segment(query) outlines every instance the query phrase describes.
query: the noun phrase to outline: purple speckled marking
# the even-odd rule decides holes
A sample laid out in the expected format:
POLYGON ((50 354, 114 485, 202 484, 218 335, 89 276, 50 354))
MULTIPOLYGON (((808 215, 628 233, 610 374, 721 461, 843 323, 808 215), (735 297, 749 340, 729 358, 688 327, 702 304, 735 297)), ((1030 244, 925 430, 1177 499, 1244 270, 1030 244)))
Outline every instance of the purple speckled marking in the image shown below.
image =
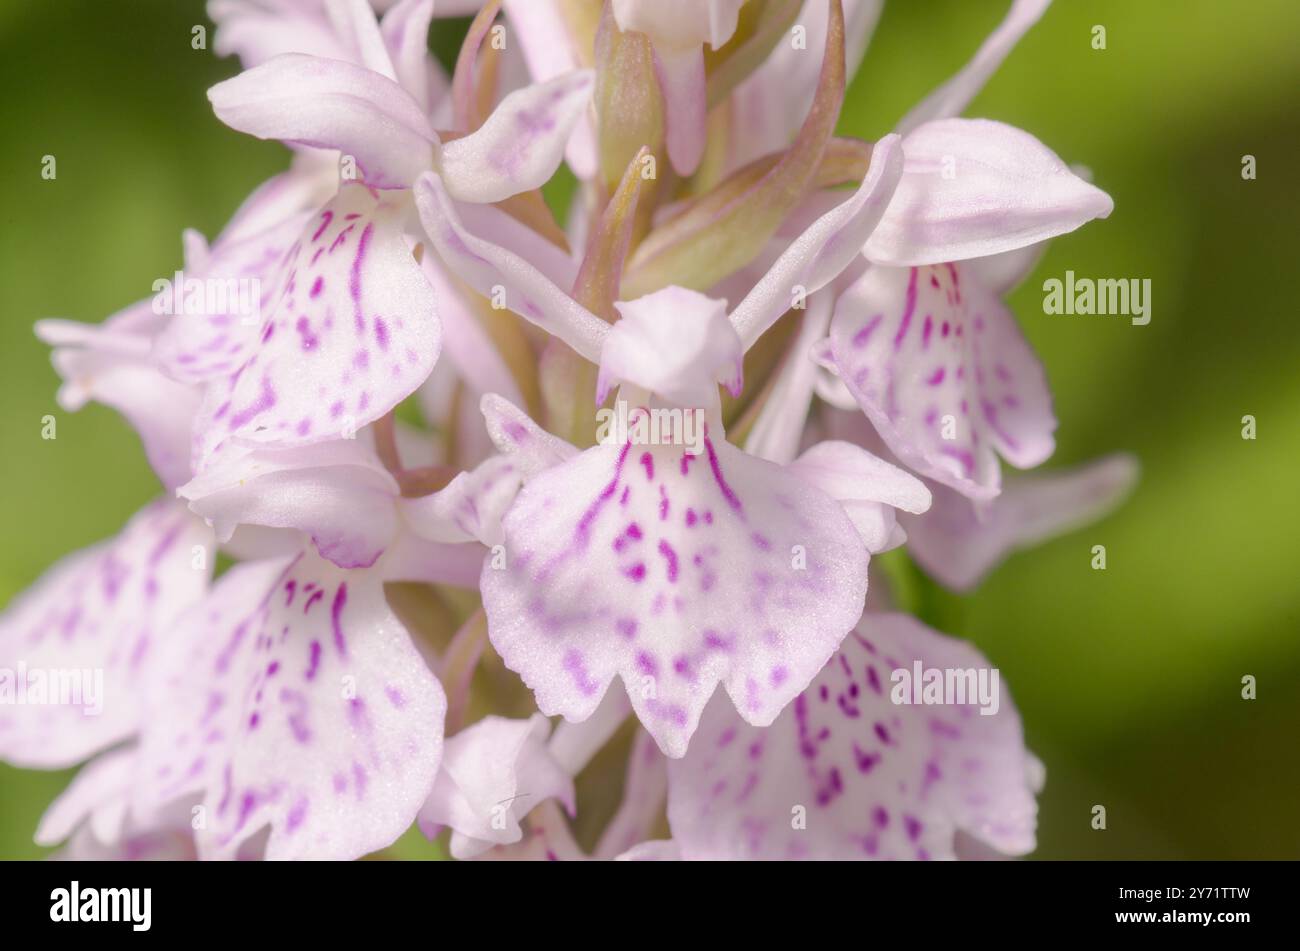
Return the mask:
POLYGON ((327 210, 322 213, 321 224, 312 236, 311 241, 314 243, 319 240, 333 219, 333 212, 327 210))
POLYGON ((879 326, 883 319, 884 314, 876 314, 852 337, 852 345, 856 348, 860 349, 866 346, 871 336, 879 326))
POLYGON ((331 620, 333 637, 335 646, 341 657, 347 657, 346 645, 341 623, 342 613, 347 601, 347 582, 341 582, 335 595, 331 609, 331 620))
POLYGON ((587 671, 581 655, 578 651, 571 649, 565 653, 563 660, 563 668, 571 677, 577 689, 585 696, 591 696, 599 689, 598 685, 591 679, 587 671))
POLYGON ((613 477, 597 498, 584 513, 575 529, 574 534, 575 542, 579 549, 585 548, 589 541, 591 528, 600 511, 617 490, 622 474, 623 468, 631 445, 629 441, 621 449, 616 465, 613 477))
MULTIPOLYGON (((716 451, 711 440, 706 436, 704 441, 709 462, 714 478, 725 499, 734 511, 740 512, 742 508, 742 503, 727 482, 722 472, 716 451)), ((705 513, 706 522, 711 522, 711 513, 705 513)))
POLYGON ((676 552, 668 541, 661 539, 658 546, 658 551, 664 558, 667 564, 667 575, 670 583, 676 583, 679 571, 679 564, 678 557, 676 552))
POLYGON ((349 293, 354 306, 354 315, 358 331, 362 331, 364 327, 364 320, 361 296, 362 289, 361 270, 371 237, 373 233, 374 225, 369 223, 362 233, 354 259, 351 267, 349 281, 349 293))
POLYGON ((286 822, 286 831, 291 834, 300 827, 306 816, 308 807, 308 800, 304 797, 298 799, 291 808, 288 814, 286 822))
POLYGON ((906 293, 904 309, 900 325, 893 342, 894 351, 901 350, 902 342, 908 331, 915 309, 917 298, 917 281, 918 269, 914 266, 910 271, 908 286, 906 293))

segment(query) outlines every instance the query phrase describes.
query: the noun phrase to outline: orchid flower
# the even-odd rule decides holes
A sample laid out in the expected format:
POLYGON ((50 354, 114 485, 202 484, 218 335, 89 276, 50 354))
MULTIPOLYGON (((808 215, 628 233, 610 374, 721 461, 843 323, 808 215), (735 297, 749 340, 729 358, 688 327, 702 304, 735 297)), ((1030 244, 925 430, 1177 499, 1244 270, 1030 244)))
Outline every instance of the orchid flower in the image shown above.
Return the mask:
MULTIPOLYGON (((0 726, 0 748, 13 761, 63 766, 127 738, 136 744, 129 756, 116 750, 94 761, 42 829, 51 841, 84 814, 113 813, 118 827, 151 829, 180 802, 213 816, 194 839, 199 856, 232 857, 247 846, 247 835, 270 823, 267 857, 356 857, 381 846, 414 818, 438 769, 445 693, 382 594, 385 581, 411 580, 473 586, 484 550, 476 538, 499 535, 499 515, 518 485, 504 459, 453 479, 441 490, 404 499, 420 470, 387 471, 367 438, 283 450, 247 449, 176 489, 193 511, 178 502, 159 501, 141 513, 118 539, 60 564, 5 617, 2 644, 29 665, 71 664, 104 671, 109 713, 91 720, 96 729, 68 729, 67 721, 82 711, 66 707, 17 707, 24 715, 0 726), (279 543, 260 539, 257 559, 232 569, 208 591, 214 543, 228 544, 238 528, 280 532, 279 543), (368 821, 367 784, 393 783, 396 769, 409 784, 409 811, 368 821), (337 776, 346 777, 349 809, 341 804, 337 776)), ((75 338, 63 324, 44 327, 46 335, 94 348, 61 352, 73 387, 84 364, 102 367, 101 350, 122 350, 138 359, 151 348, 104 342, 113 331, 121 338, 140 319, 129 314, 111 322, 112 331, 75 338)), ((141 376, 178 386, 145 365, 131 377, 100 372, 96 383, 108 403, 118 390, 142 393, 141 376)), ((148 443, 157 431, 184 433, 186 427, 145 416, 140 426, 148 443)), ((94 820, 99 843, 108 838, 103 818, 94 820)), ((185 402, 153 406, 177 416, 185 402)))
POLYGON ((69 412, 92 400, 116 408, 135 429, 164 491, 112 538, 58 562, 0 615, 0 672, 77 670, 103 677, 78 702, 0 706, 0 759, 33 769, 85 765, 41 820, 36 839, 68 858, 352 859, 386 850, 413 825, 459 859, 949 858, 1031 851, 1043 768, 1024 746, 1019 715, 980 652, 896 611, 871 556, 896 548, 952 589, 969 589, 1007 554, 1107 512, 1133 483, 1135 464, 1121 455, 1072 473, 1001 478, 999 459, 1030 469, 1050 457, 1056 423, 1044 372, 1002 300, 1051 240, 1111 211, 1111 201, 1025 130, 959 115, 1048 2, 1019 0, 966 67, 873 143, 834 136, 846 87, 880 16, 880 0, 210 0, 218 54, 238 56, 244 71, 208 91, 213 110, 232 129, 290 146, 290 167, 252 193, 213 241, 185 232, 183 274, 97 326, 42 320, 69 412), (898 677, 937 668, 993 677, 988 705, 894 692, 898 677), (426 40, 434 16, 474 15, 450 76, 431 57, 426 40), (539 191, 566 161, 581 185, 563 229, 539 191), (623 772, 622 799, 591 816, 584 780, 605 781, 610 765, 623 772))
MULTIPOLYGON (((861 535, 839 498, 870 508, 890 503, 918 513, 928 507, 928 495, 917 481, 844 443, 816 447, 785 471, 739 451, 723 439, 716 386, 741 387, 742 328, 750 333, 778 306, 767 300, 778 279, 760 284, 729 321, 724 302, 676 287, 616 306, 623 318, 609 330, 584 341, 582 335, 604 325, 528 267, 518 267, 511 280, 552 305, 523 302, 523 309, 585 349, 600 344, 597 402, 618 382, 639 392, 638 411, 677 408, 678 429, 666 444, 635 447, 630 437, 581 452, 544 434, 511 406, 486 402, 490 429, 503 452, 523 456, 526 485, 504 520, 507 568, 485 568, 481 585, 493 646, 533 689, 541 712, 580 721, 593 713, 614 675, 621 676, 640 720, 669 755, 682 756, 705 703, 720 681, 745 718, 767 724, 823 664, 862 611, 869 538, 883 544, 888 535, 861 535), (682 409, 702 417, 701 451, 683 449, 682 409)), ((450 207, 434 178, 420 197, 432 230, 447 247, 461 246, 482 263, 487 244, 459 231, 454 217, 435 218, 450 207)), ((809 241, 772 271, 815 272, 826 244, 809 241)), ((838 208, 809 231, 840 236, 838 208)), ((881 150, 877 180, 890 165, 888 149, 881 150)), ((863 186, 863 207, 878 180, 863 186)), ((502 273, 494 268, 481 280, 498 280, 502 273)))
MULTIPOLYGON (((362 62, 285 52, 213 88, 209 93, 218 117, 238 130, 292 144, 339 151, 355 167, 356 177, 303 226, 283 262, 270 312, 242 336, 246 359, 207 389, 195 436, 195 467, 203 469, 221 447, 237 442, 295 446, 332 438, 381 418, 427 379, 440 351, 438 304, 424 271, 412 252, 419 242, 408 188, 422 169, 438 168, 461 200, 494 203, 536 188, 556 171, 570 132, 590 94, 591 75, 579 72, 509 95, 477 131, 443 144, 427 112, 427 50, 404 41, 407 32, 385 34, 365 3, 353 0, 345 6, 362 62)), ((416 11, 410 3, 394 7, 387 17, 403 15, 413 20, 404 29, 427 23, 431 5, 427 0, 416 11)), ((181 357, 193 359, 213 341, 193 340, 181 357)))
POLYGON ((1009 856, 1033 850, 1037 793, 1043 782, 1042 766, 1024 747, 1019 716, 1005 694, 992 716, 973 702, 942 708, 898 704, 890 698, 896 689, 893 674, 918 662, 928 669, 988 670, 987 661, 969 646, 934 632, 906 615, 868 613, 832 660, 768 730, 755 729, 717 701, 707 711, 687 757, 669 762, 668 813, 674 851, 685 859, 955 859, 959 831, 1009 856))

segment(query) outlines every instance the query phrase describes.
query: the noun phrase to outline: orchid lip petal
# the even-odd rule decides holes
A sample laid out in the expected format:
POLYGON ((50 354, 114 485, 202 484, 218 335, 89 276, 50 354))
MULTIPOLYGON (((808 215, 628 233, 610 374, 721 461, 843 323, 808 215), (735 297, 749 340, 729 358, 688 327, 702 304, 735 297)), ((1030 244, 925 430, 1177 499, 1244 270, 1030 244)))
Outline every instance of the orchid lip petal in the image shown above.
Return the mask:
POLYGON ((404 210, 361 185, 349 185, 307 225, 293 251, 273 310, 263 318, 258 346, 243 366, 227 379, 208 387, 195 426, 195 463, 200 471, 210 464, 219 449, 235 445, 289 448, 348 436, 387 413, 420 386, 429 375, 439 354, 440 334, 436 300, 425 274, 413 257, 404 232, 404 210))
POLYGON ((47 690, 49 676, 62 671, 77 688, 63 703, 10 703, 0 706, 0 758, 28 767, 63 768, 136 734, 144 724, 146 708, 137 686, 149 676, 178 617, 203 595, 209 581, 213 547, 211 532, 174 500, 158 500, 138 512, 117 537, 64 558, 0 615, 0 670, 41 672, 40 681, 10 681, 10 688, 47 690))
POLYGON ((838 300, 832 323, 832 354, 837 372, 897 459, 918 474, 947 485, 972 499, 988 500, 999 494, 1001 483, 999 455, 1019 468, 1032 468, 1049 458, 1054 448, 1055 417, 1043 369, 1006 306, 958 263, 939 267, 871 268, 838 300))
POLYGON ((231 568, 181 626, 188 636, 175 639, 157 695, 159 720, 144 736, 141 751, 147 800, 162 803, 198 794, 208 821, 196 834, 201 858, 231 858, 262 828, 268 828, 267 859, 353 859, 385 847, 408 828, 432 786, 441 758, 446 697, 385 600, 381 576, 373 570, 343 571, 307 552, 290 562, 248 562, 231 568))
POLYGON ((958 832, 964 832, 1008 855, 1024 854, 1034 848, 1036 812, 1033 757, 1025 750, 1020 720, 994 668, 969 645, 936 633, 907 615, 867 613, 836 655, 771 727, 756 730, 715 698, 704 717, 686 758, 670 761, 668 815, 674 841, 687 860, 792 859, 842 860, 955 858, 958 832), (958 701, 914 703, 920 684, 901 694, 899 671, 912 675, 915 669, 970 672, 991 690, 958 701), (806 828, 790 821, 792 804, 804 805, 810 815, 806 828))
POLYGON ((694 457, 678 446, 600 445, 529 479, 505 520, 505 565, 485 565, 481 585, 491 641, 507 665, 524 676, 543 713, 580 721, 592 714, 615 676, 621 677, 641 722, 668 756, 682 756, 704 704, 720 682, 749 722, 764 724, 814 675, 858 616, 865 593, 867 551, 838 503, 790 473, 705 436, 705 453, 694 457))

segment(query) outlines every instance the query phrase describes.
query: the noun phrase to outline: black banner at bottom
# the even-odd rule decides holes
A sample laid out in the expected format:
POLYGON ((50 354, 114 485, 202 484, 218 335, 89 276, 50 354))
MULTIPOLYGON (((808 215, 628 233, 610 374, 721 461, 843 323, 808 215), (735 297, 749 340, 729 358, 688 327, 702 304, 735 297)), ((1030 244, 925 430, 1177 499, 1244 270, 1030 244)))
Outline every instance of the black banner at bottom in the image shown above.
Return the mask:
POLYGON ((300 938, 366 936, 394 928, 466 930, 492 942, 516 929, 520 935, 563 929, 634 916, 640 927, 655 927, 648 918, 660 913, 674 929, 688 916, 693 934, 705 929, 714 909, 718 934, 734 938, 737 924, 792 925, 824 910, 823 924, 855 918, 928 938, 1020 925, 1052 929, 1040 935, 1122 933, 1178 937, 1204 933, 1222 941, 1256 928, 1278 928, 1289 922, 1295 866, 1289 863, 1078 863, 1016 862, 933 865, 838 864, 782 865, 732 864, 723 869, 700 863, 617 863, 613 868, 581 863, 554 863, 545 868, 520 864, 363 862, 347 864, 10 862, 1 869, 0 908, 7 938, 38 932, 57 933, 223 937, 281 932, 300 938))

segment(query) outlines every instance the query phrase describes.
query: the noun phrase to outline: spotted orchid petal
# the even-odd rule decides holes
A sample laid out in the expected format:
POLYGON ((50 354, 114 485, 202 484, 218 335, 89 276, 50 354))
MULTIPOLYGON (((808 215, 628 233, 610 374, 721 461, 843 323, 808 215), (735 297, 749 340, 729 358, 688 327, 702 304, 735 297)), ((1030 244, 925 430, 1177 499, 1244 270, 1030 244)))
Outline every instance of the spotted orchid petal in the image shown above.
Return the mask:
POLYGON ((490 298, 500 289, 504 289, 508 308, 544 330, 555 335, 592 362, 598 362, 608 324, 579 304, 538 268, 515 252, 488 238, 478 236, 466 228, 441 178, 435 173, 427 173, 417 183, 414 191, 421 220, 445 265, 481 294, 490 298))
POLYGON ((189 501, 192 511, 211 522, 221 542, 227 542, 241 524, 300 531, 309 535, 320 555, 342 568, 363 568, 372 565, 392 540, 398 529, 396 504, 400 491, 396 480, 383 466, 372 448, 359 439, 341 439, 287 450, 259 449, 219 456, 214 465, 178 490, 178 496, 189 501))
POLYGON ((158 501, 137 512, 118 537, 69 556, 48 570, 34 586, 14 601, 0 618, 0 691, 11 699, 0 706, 0 759, 28 767, 63 768, 135 734, 145 717, 138 685, 155 664, 162 641, 171 634, 178 615, 202 596, 211 573, 212 537, 202 523, 174 501, 158 501))
POLYGON ((1001 485, 999 455, 1019 468, 1029 468, 1045 462, 1054 449, 1055 419, 1043 369, 1021 333, 1012 314, 958 264, 943 267, 871 268, 837 302, 831 333, 831 351, 836 370, 891 451, 904 465, 975 500, 996 497, 1001 485))
POLYGON ((428 540, 447 543, 478 541, 490 547, 501 543, 503 539, 501 520, 517 494, 521 479, 515 463, 507 456, 492 456, 472 470, 459 473, 444 489, 426 496, 401 501, 402 520, 417 534, 428 540))
POLYGON ((439 353, 440 332, 433 293, 404 236, 404 210, 358 185, 349 185, 307 225, 292 254, 277 304, 264 320, 257 350, 231 378, 208 388, 196 425, 196 469, 203 470, 219 448, 228 443, 290 447, 346 436, 387 413, 426 380, 439 353))
POLYGON ((1139 471, 1135 459, 1120 453, 1066 472, 1040 472, 1008 478, 1000 496, 981 507, 945 487, 935 487, 933 509, 922 518, 904 518, 909 552, 928 573, 949 589, 963 592, 974 587, 1007 556, 1100 519, 1118 506, 1133 488, 1139 471))
POLYGON ((476 132, 443 144, 439 166, 448 192, 455 200, 487 204, 538 188, 555 174, 574 128, 587 110, 595 81, 591 70, 580 70, 509 93, 476 132))
POLYGON ((980 47, 970 62, 950 80, 935 90, 905 116, 898 125, 898 131, 906 133, 929 121, 952 117, 960 114, 978 93, 1025 33, 1039 20, 1052 0, 1013 0, 1006 17, 980 47))
POLYGON ((813 445, 789 466, 789 470, 841 503, 860 534, 868 550, 875 555, 901 543, 901 533, 895 532, 896 521, 895 510, 920 515, 931 507, 931 493, 920 480, 863 449, 848 442, 826 441, 813 445))
MULTIPOLYGON (((88 827, 83 826, 78 829, 63 849, 50 856, 50 860, 79 862, 98 861, 116 862, 137 861, 191 861, 197 858, 192 835, 186 827, 142 831, 125 839, 116 845, 107 846, 95 839, 88 827)), ((260 857, 250 854, 251 860, 260 857)))
MULTIPOLYGON (((55 860, 94 861, 192 861, 197 857, 191 823, 193 819, 190 803, 178 802, 155 814, 141 815, 134 808, 132 793, 139 771, 138 747, 131 745, 106 752, 85 766, 43 815, 35 837, 36 844, 52 847, 66 841, 65 847, 50 857, 55 860)), ((260 858, 255 849, 249 848, 240 857, 260 858)))
POLYGON ((1024 749, 1020 719, 1005 690, 995 689, 996 712, 986 716, 979 701, 946 705, 896 704, 894 696, 913 697, 893 675, 895 670, 986 671, 986 683, 1001 687, 986 661, 972 646, 936 633, 907 615, 869 613, 816 678, 767 730, 755 729, 717 699, 710 705, 686 757, 669 763, 668 814, 674 841, 686 859, 954 859, 956 834, 964 832, 1008 855, 1024 854, 1034 847, 1037 789, 1041 784, 1041 765, 1024 749))
POLYGON ((174 381, 160 373, 148 353, 158 333, 159 322, 147 300, 110 318, 101 326, 49 319, 37 322, 36 335, 56 348, 51 359, 63 382, 58 394, 59 404, 67 411, 76 411, 92 400, 114 408, 124 416, 140 436, 149 462, 164 487, 170 490, 190 478, 189 448, 193 422, 200 401, 198 391, 174 381))
POLYGON ((169 288, 170 300, 155 299, 169 316, 153 345, 153 358, 165 374, 181 383, 204 383, 235 373, 257 346, 264 311, 273 306, 283 263, 316 209, 303 209, 250 238, 217 244, 199 265, 186 256, 185 283, 195 282, 195 305, 185 303, 189 292, 183 287, 169 288))
POLYGON ((665 445, 634 447, 630 442, 595 447, 528 480, 505 520, 507 566, 485 568, 481 582, 491 641, 505 662, 532 688, 542 713, 580 721, 593 714, 615 674, 622 677, 638 717, 668 756, 682 756, 705 704, 720 681, 746 720, 768 724, 823 664, 858 617, 865 594, 867 553, 840 504, 786 471, 712 439, 705 433, 699 456, 665 445))
POLYGON ((444 692, 384 599, 381 575, 372 570, 343 571, 309 553, 291 562, 249 562, 230 569, 214 587, 212 595, 181 619, 165 675, 151 700, 157 713, 141 744, 144 794, 157 803, 199 795, 205 822, 196 834, 201 858, 229 858, 267 825, 266 858, 353 859, 386 846, 409 827, 431 788, 441 759, 444 692))
POLYGON ((597 383, 596 403, 601 403, 616 383, 630 383, 651 392, 677 406, 710 408, 717 402, 717 385, 721 383, 735 396, 742 388, 743 360, 741 341, 726 315, 726 303, 680 287, 669 287, 629 302, 616 302, 614 306, 622 317, 605 337, 597 383))
POLYGON ((122 836, 130 806, 128 794, 137 771, 137 754, 133 746, 108 751, 89 763, 77 773, 72 782, 44 813, 34 839, 40 845, 53 846, 69 838, 83 822, 87 824, 98 842, 108 845, 116 844, 122 836))
POLYGON ((338 150, 355 160, 360 179, 374 188, 406 188, 430 166, 437 143, 436 135, 418 102, 392 79, 362 65, 289 52, 212 87, 207 94, 219 119, 234 129, 264 139, 276 139, 286 143, 338 150))
MULTIPOLYGON (((531 77, 536 82, 546 82, 579 68, 582 64, 556 0, 505 0, 503 7, 517 37, 531 77)), ((578 121, 566 149, 566 161, 579 179, 588 180, 599 170, 593 117, 588 115, 578 121)))
POLYGON ((524 834, 519 821, 541 802, 557 798, 572 815, 575 809, 573 780, 548 754, 545 741, 551 727, 544 717, 536 715, 527 720, 513 720, 490 715, 447 740, 443 763, 428 800, 420 812, 419 825, 430 839, 444 826, 452 828, 451 855, 458 859, 473 859, 495 845, 507 845, 520 842, 524 834))
POLYGON ((889 205, 865 244, 864 252, 871 261, 888 265, 936 264, 988 256, 1031 245, 1074 230, 1093 218, 1107 218, 1114 206, 1109 196, 1074 173, 1059 157, 1028 132, 999 122, 973 119, 947 119, 924 123, 903 138, 904 170, 889 205))
POLYGON ((538 425, 520 409, 497 395, 489 394, 482 399, 481 407, 488 433, 498 451, 508 456, 525 481, 548 469, 573 459, 579 453, 576 448, 549 433, 538 425))
POLYGON ((153 306, 167 317, 153 344, 153 358, 165 374, 180 382, 198 384, 234 374, 248 359, 262 333, 262 318, 274 305, 283 267, 304 228, 333 193, 333 176, 329 177, 330 192, 323 195, 319 176, 294 170, 267 181, 242 205, 212 249, 190 232, 182 287, 169 286, 153 298, 153 306))

